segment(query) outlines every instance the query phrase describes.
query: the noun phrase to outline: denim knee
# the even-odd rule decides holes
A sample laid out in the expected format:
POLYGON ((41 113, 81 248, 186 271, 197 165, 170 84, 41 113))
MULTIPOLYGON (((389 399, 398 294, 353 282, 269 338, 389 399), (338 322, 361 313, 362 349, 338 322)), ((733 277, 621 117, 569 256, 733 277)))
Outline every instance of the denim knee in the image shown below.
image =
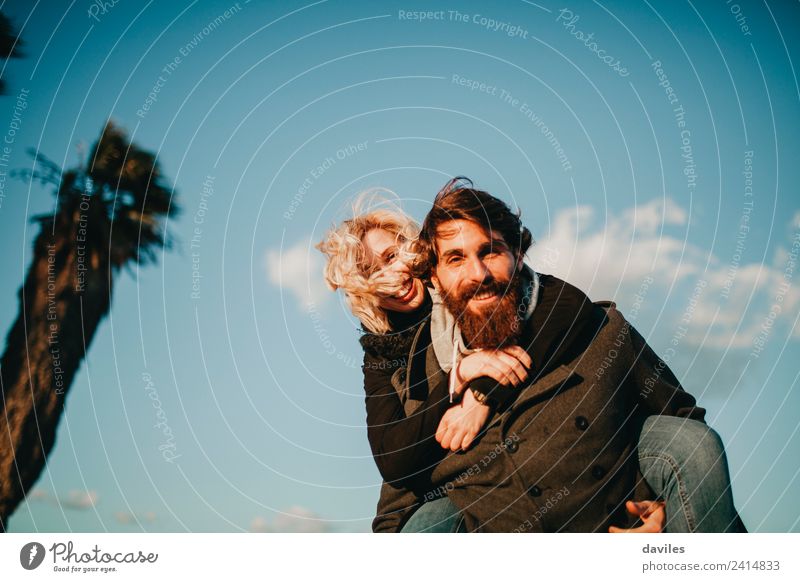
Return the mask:
POLYGON ((423 503, 400 530, 404 533, 417 533, 421 532, 438 533, 449 533, 463 531, 463 517, 457 507, 446 497, 423 503))
POLYGON ((690 419, 667 416, 651 416, 645 421, 642 433, 647 443, 658 443, 659 452, 665 453, 680 467, 693 467, 695 474, 704 475, 716 467, 721 467, 725 465, 725 457, 724 446, 720 437, 716 431, 704 423, 690 419))
POLYGON ((710 470, 714 467, 719 467, 723 466, 725 453, 723 444, 721 439, 717 432, 710 427, 703 425, 704 430, 700 430, 692 431, 699 433, 696 435, 697 441, 696 449, 693 456, 697 457, 691 460, 699 466, 704 467, 710 470))
POLYGON ((693 454, 697 451, 702 451, 715 458, 724 453, 724 449, 721 438, 713 428, 702 422, 688 418, 682 418, 675 416, 649 416, 645 421, 642 430, 642 435, 650 439, 656 438, 662 443, 666 444, 669 449, 674 449, 679 452, 689 453, 693 454))

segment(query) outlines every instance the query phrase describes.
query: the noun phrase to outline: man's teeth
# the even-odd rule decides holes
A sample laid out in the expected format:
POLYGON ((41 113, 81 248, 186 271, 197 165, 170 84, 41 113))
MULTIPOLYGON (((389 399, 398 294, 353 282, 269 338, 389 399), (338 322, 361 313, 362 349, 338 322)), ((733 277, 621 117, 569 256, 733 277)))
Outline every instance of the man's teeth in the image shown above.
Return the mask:
POLYGON ((495 293, 490 291, 485 292, 479 293, 474 296, 475 299, 480 300, 484 300, 492 297, 496 294, 495 293))

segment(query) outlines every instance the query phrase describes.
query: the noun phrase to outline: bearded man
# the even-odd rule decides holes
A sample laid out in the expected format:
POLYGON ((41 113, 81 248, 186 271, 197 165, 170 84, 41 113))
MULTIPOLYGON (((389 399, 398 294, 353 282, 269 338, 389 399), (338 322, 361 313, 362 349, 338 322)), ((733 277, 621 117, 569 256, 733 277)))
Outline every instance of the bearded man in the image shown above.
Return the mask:
POLYGON ((471 393, 445 412, 434 437, 449 454, 404 486, 384 484, 373 531, 435 531, 444 522, 449 531, 519 532, 524 531, 624 531, 641 518, 646 526, 664 505, 654 502, 633 503, 631 499, 655 499, 654 489, 667 500, 666 514, 675 517, 676 531, 744 531, 733 504, 724 453, 719 437, 702 422, 704 412, 611 301, 592 303, 581 290, 555 277, 535 272, 522 261, 533 240, 530 232, 500 199, 454 179, 439 193, 422 226, 420 241, 430 281, 435 288, 430 324, 430 344, 419 350, 413 344, 408 357, 407 383, 419 377, 426 386, 422 399, 443 383, 450 383, 450 395, 471 393), (523 384, 501 383, 460 368, 465 356, 480 350, 502 353, 525 367, 523 384), (695 458, 705 474, 693 475, 689 463, 674 470, 665 468, 661 445, 678 432, 697 435, 697 447, 709 454, 711 460, 695 458), (695 480, 706 486, 691 485, 691 498, 678 490, 695 480))

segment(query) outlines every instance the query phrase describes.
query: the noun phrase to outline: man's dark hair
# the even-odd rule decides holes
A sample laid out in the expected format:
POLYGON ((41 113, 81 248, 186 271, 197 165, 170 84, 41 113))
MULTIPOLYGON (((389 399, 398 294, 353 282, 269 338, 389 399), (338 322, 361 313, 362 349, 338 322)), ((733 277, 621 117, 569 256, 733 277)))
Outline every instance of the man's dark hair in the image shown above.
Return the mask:
POLYGON ((419 251, 424 257, 428 273, 437 265, 438 259, 436 252, 435 238, 439 227, 446 222, 454 220, 467 220, 477 224, 488 231, 500 233, 512 252, 524 256, 533 241, 532 233, 522 225, 519 212, 513 213, 507 204, 487 192, 475 189, 471 180, 461 175, 449 181, 436 195, 432 208, 423 222, 419 238, 419 251))

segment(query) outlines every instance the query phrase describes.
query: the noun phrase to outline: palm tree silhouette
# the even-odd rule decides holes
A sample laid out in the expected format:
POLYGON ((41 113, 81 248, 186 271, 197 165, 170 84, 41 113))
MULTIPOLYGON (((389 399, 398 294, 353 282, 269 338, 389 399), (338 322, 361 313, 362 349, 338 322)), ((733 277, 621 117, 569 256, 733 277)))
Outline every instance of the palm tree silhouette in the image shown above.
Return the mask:
POLYGON ((34 217, 41 227, 34 243, 33 259, 19 294, 19 315, 8 333, 5 352, 0 360, 0 385, 3 397, 0 419, 0 531, 4 531, 9 517, 38 478, 53 447, 58 424, 63 412, 66 394, 103 318, 109 312, 115 278, 122 267, 155 262, 159 249, 172 247, 172 241, 166 234, 166 222, 179 210, 172 202, 173 191, 164 180, 155 155, 132 144, 122 130, 109 121, 91 152, 86 166, 62 173, 60 168, 39 153, 33 152, 36 170, 21 172, 25 177, 55 186, 56 205, 53 213, 34 217))
MULTIPOLYGON (((14 27, 6 15, 0 12, 0 59, 6 59, 22 56, 19 49, 22 44, 21 40, 14 31, 14 27)), ((6 90, 5 81, 0 78, 0 95, 5 94, 6 90)))

